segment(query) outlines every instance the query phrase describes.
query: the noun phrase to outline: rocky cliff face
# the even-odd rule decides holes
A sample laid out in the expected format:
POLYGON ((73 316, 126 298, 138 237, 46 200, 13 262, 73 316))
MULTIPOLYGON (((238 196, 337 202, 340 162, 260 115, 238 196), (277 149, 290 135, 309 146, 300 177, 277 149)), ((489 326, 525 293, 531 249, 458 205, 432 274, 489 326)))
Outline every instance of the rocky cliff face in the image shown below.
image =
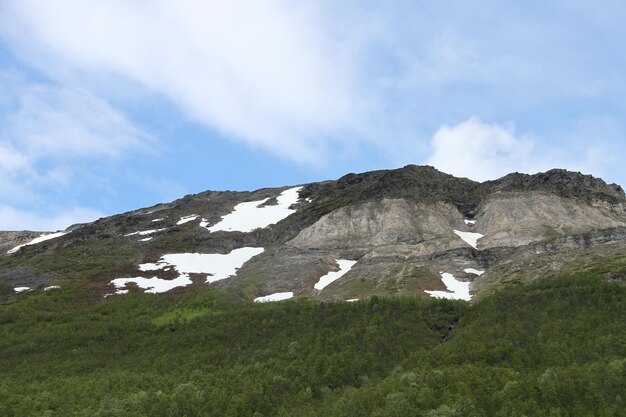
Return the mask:
POLYGON ((485 235, 481 240, 480 245, 481 249, 506 246, 511 247, 522 246, 536 242, 552 240, 564 236, 581 234, 586 232, 623 226, 626 224, 626 211, 618 204, 613 205, 605 202, 592 204, 579 200, 544 192, 529 191, 523 192, 513 192, 495 193, 490 196, 479 206, 476 226, 476 230, 485 235))
POLYGON ((0 231, 0 254, 4 254, 13 248, 31 241, 38 237, 42 234, 41 232, 25 231, 0 231))
MULTIPOLYGON (((504 284, 535 279, 552 271, 578 268, 586 262, 623 256, 626 245, 626 199, 621 188, 592 177, 557 169, 536 175, 511 174, 495 181, 480 183, 443 174, 431 167, 408 166, 401 169, 347 175, 335 181, 307 184, 297 188, 264 189, 253 192, 206 192, 164 204, 103 219, 73 228, 71 233, 0 257, 0 280, 12 286, 24 285, 37 286, 52 280, 70 285, 74 282, 88 282, 95 300, 116 291, 158 291, 145 282, 175 285, 173 291, 201 290, 205 285, 213 285, 251 299, 276 293, 291 293, 295 296, 343 300, 379 295, 409 294, 423 297, 434 295, 455 297, 454 286, 470 285, 470 295, 478 297, 504 284), (244 247, 256 255, 248 259, 235 259, 244 247), (117 278, 133 278, 125 288, 113 286, 117 278), (229 261, 234 270, 223 270, 229 261)), ((2 253, 33 238, 34 234, 0 235, 2 253)))

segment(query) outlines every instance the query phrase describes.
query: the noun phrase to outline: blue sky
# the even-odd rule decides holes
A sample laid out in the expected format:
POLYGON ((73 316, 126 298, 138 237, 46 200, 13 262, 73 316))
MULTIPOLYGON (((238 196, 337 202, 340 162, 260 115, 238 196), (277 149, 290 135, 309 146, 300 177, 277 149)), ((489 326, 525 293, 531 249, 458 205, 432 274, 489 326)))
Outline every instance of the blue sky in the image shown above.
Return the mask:
POLYGON ((246 190, 336 178, 346 173, 398 167, 411 163, 433 165, 443 171, 478 180, 493 179, 513 171, 532 173, 562 166, 626 185, 626 53, 626 8, 621 1, 387 1, 168 1, 0 0, 0 230, 51 230, 210 189, 246 190))

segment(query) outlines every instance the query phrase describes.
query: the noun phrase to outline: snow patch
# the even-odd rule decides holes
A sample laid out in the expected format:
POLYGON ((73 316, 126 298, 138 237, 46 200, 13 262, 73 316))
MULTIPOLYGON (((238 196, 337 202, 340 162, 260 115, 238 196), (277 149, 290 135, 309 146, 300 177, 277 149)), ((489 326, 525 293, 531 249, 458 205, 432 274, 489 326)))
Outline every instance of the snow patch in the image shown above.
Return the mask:
POLYGON ((17 294, 18 293, 31 290, 30 287, 15 287, 14 290, 17 294))
POLYGON ((159 222, 164 220, 164 218, 156 218, 158 219, 153 219, 152 222, 159 222))
POLYGON ((360 300, 357 298, 352 298, 354 299, 350 299, 344 300, 347 302, 355 302, 360 300))
POLYGON ((463 240, 471 246, 476 249, 477 249, 477 244, 479 239, 485 236, 479 233, 467 232, 460 231, 458 230, 454 230, 455 235, 456 234, 463 240))
POLYGON ((198 215, 188 215, 190 216, 185 216, 181 217, 179 221, 175 224, 177 225, 181 225, 195 220, 198 218, 198 215))
POLYGON ((448 291, 432 291, 426 290, 425 292, 429 294, 431 297, 440 298, 450 299, 455 300, 463 300, 468 301, 471 299, 471 295, 469 293, 469 289, 470 283, 457 280, 452 274, 448 273, 441 273, 441 278, 448 291))
POLYGON ((146 293, 163 293, 177 287, 183 287, 192 283, 191 279, 186 274, 182 274, 175 279, 171 280, 161 279, 156 277, 150 278, 139 277, 127 278, 120 278, 112 280, 111 282, 117 289, 116 294, 124 294, 128 292, 128 290, 123 290, 127 283, 134 283, 139 287, 144 289, 146 293), (119 292, 121 291, 127 291, 125 292, 119 292))
POLYGON ((254 298, 254 302, 259 302, 261 303, 266 302, 270 302, 281 301, 289 299, 293 297, 294 293, 292 292, 281 292, 277 293, 274 293, 266 296, 254 298))
POLYGON ((68 233, 69 232, 57 232, 55 233, 47 234, 43 234, 27 243, 17 246, 7 251, 7 254, 11 254, 16 252, 25 246, 32 245, 39 243, 62 236, 68 233))
POLYGON ((172 280, 155 277, 150 278, 140 277, 120 278, 112 280, 111 284, 117 288, 116 294, 124 294, 129 291, 124 289, 127 283, 134 283, 148 293, 162 293, 178 287, 182 287, 192 284, 189 273, 207 274, 206 282, 210 283, 236 275, 237 270, 246 262, 253 257, 263 252, 264 248, 245 247, 234 250, 227 254, 207 254, 191 253, 171 254, 163 255, 157 263, 147 263, 138 265, 140 271, 152 271, 161 270, 168 271, 174 269, 179 273, 178 277, 172 280))
POLYGON ((139 239, 140 242, 144 242, 149 241, 153 239, 153 237, 146 237, 148 238, 139 239))
POLYGON ((48 291, 56 289, 60 289, 61 287, 57 285, 53 285, 51 286, 46 287, 42 290, 44 291, 48 291))
POLYGON ((293 204, 297 202, 299 197, 299 192, 303 187, 296 187, 283 191, 277 198, 277 204, 273 205, 258 207, 270 199, 240 203, 235 206, 232 212, 222 217, 222 220, 208 228, 205 219, 202 219, 200 226, 205 228, 211 232, 224 231, 234 231, 249 232, 258 228, 263 228, 276 223, 287 217, 296 211, 288 208, 293 204))
POLYGON ((253 257, 263 252, 265 248, 249 247, 235 249, 227 254, 208 254, 192 253, 170 254, 162 256, 157 263, 148 263, 139 265, 140 271, 151 271, 173 267, 180 273, 186 274, 191 273, 208 274, 206 282, 210 283, 227 278, 236 274, 236 271, 246 262, 253 257))
POLYGON ((152 234, 157 233, 168 229, 166 228, 162 228, 158 229, 154 229, 143 231, 139 231, 124 235, 126 237, 130 236, 139 235, 143 236, 152 234))
POLYGON ((126 289, 120 289, 116 291, 114 292, 116 293, 109 293, 104 295, 104 298, 107 298, 114 295, 123 295, 128 293, 130 291, 126 289))
POLYGON ((469 225, 474 225, 476 222, 476 220, 474 220, 464 219, 464 222, 469 225))
POLYGON ((347 260, 337 260, 336 262, 339 267, 339 271, 332 271, 321 277, 318 282, 314 285, 314 289, 321 290, 333 282, 340 278, 349 271, 355 265, 357 261, 347 260))
POLYGON ((479 270, 472 268, 467 268, 463 270, 465 271, 463 272, 467 273, 472 274, 479 276, 483 274, 484 274, 485 271, 483 270, 479 270))

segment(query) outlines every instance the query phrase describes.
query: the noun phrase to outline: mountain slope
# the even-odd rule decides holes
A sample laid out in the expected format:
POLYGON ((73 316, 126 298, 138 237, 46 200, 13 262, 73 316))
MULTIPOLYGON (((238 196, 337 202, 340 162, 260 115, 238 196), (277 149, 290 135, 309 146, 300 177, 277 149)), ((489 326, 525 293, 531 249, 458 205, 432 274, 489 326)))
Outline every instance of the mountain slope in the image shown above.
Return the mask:
POLYGON ((67 235, 26 247, 0 258, 0 281, 12 288, 55 284, 68 285, 78 282, 89 287, 94 302, 109 294, 174 287, 173 291, 192 291, 210 285, 250 300, 276 293, 292 293, 297 297, 343 300, 365 298, 374 295, 457 296, 448 286, 469 286, 472 297, 482 297, 503 283, 532 280, 552 270, 577 270, 589 263, 614 260, 626 246, 626 199, 621 188, 593 177, 557 169, 536 175, 510 174, 498 180, 481 183, 444 174, 431 167, 409 166, 399 169, 346 175, 338 180, 250 192, 207 192, 73 227, 67 235), (341 277, 320 290, 315 287, 320 279, 339 269, 338 260, 357 261, 341 277))
POLYGON ((8 417, 72 416, 131 416, 172 417, 213 416, 238 417, 281 416, 377 416, 386 417, 439 416, 502 417, 517 416, 624 416, 626 381, 626 328, 622 319, 626 313, 626 286, 605 281, 605 273, 626 274, 626 256, 619 262, 575 274, 558 274, 529 284, 503 287, 498 293, 474 303, 406 297, 375 297, 354 303, 301 300, 264 304, 249 303, 209 288, 197 292, 129 295, 110 298, 104 303, 85 303, 87 288, 67 287, 52 291, 36 291, 17 295, 0 307, 0 415, 8 417))

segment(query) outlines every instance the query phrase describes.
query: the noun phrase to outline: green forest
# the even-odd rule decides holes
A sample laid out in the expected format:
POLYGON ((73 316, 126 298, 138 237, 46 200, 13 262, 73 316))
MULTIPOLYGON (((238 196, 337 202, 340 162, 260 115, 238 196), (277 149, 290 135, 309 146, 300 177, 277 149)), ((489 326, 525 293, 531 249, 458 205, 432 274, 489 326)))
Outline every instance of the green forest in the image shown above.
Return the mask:
POLYGON ((406 297, 370 298, 355 303, 302 300, 256 304, 210 289, 181 294, 129 294, 94 303, 83 285, 65 285, 59 290, 0 295, 0 416, 70 416, 93 417, 134 416, 190 417, 195 416, 367 416, 384 417, 417 416, 520 416, 626 416, 626 285, 606 279, 602 271, 591 269, 582 272, 544 278, 529 284, 507 286, 475 303, 406 297))

